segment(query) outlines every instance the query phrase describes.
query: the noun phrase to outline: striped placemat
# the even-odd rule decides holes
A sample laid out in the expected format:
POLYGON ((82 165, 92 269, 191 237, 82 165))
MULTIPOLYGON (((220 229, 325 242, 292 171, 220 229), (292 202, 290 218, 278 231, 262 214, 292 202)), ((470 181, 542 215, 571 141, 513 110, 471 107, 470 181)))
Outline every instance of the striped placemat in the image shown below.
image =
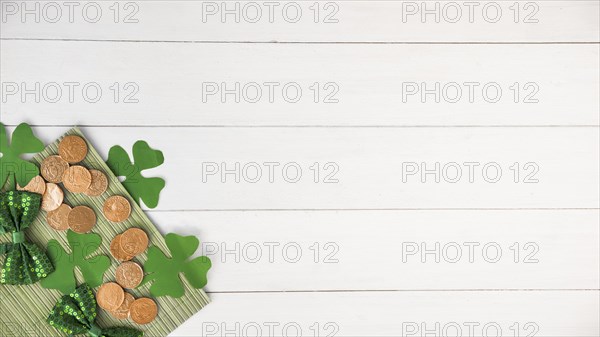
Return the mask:
MULTIPOLYGON (((96 254, 102 254, 110 257, 112 265, 104 275, 104 282, 114 281, 114 273, 118 263, 110 256, 109 245, 114 236, 131 227, 143 228, 148 235, 151 244, 159 247, 164 252, 169 252, 161 234, 111 171, 87 139, 89 151, 82 165, 89 169, 96 169, 105 173, 109 181, 108 190, 99 197, 90 197, 84 194, 74 194, 63 188, 66 203, 71 206, 85 205, 95 210, 98 221, 92 232, 99 234, 102 238, 102 245, 96 254), (129 219, 121 223, 115 224, 108 221, 102 216, 102 207, 105 199, 113 195, 121 195, 129 199, 132 206, 132 212, 129 219)), ((33 285, 19 286, 0 285, 0 336, 61 336, 61 333, 48 325, 45 320, 58 298, 62 295, 59 291, 42 288, 39 282, 33 285)), ((203 290, 193 288, 185 278, 181 278, 186 290, 184 296, 177 299, 169 297, 154 298, 159 306, 158 316, 152 323, 141 326, 129 320, 122 321, 115 319, 103 310, 99 310, 99 315, 96 321, 100 327, 123 326, 130 326, 144 331, 146 337, 158 337, 167 335, 209 303, 209 298, 203 290)), ((69 252, 69 248, 66 237, 66 232, 58 232, 49 227, 46 222, 46 212, 41 210, 39 216, 26 233, 29 240, 45 248, 49 240, 56 239, 69 252)), ((58 153, 59 139, 32 159, 39 166, 44 158, 58 153)), ((136 297, 150 297, 148 284, 134 290, 126 290, 136 297)), ((78 135, 85 138, 78 128, 73 128, 65 135, 78 135)), ((134 260, 142 264, 146 261, 146 253, 137 256, 134 260)), ((83 281, 80 272, 76 271, 78 284, 83 281)), ((0 242, 5 242, 10 239, 5 235, 0 238, 0 242)))

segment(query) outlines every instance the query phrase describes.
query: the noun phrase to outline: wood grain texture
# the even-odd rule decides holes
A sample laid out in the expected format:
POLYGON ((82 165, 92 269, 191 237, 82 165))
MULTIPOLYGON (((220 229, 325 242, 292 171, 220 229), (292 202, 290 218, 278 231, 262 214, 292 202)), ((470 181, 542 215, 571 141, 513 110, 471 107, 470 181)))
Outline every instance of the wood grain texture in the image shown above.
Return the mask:
POLYGON ((281 291, 394 290, 543 289, 598 289, 600 284, 597 267, 600 263, 598 221, 599 211, 556 211, 364 211, 278 212, 258 211, 236 212, 149 212, 149 216, 162 232, 174 232, 201 237, 203 251, 213 262, 207 292, 281 291))
MULTIPOLYGON (((298 23, 287 23, 278 12, 270 24, 265 10, 260 21, 250 24, 243 12, 238 24, 230 13, 223 24, 219 12, 203 19, 202 10, 211 2, 171 1, 120 2, 118 23, 114 23, 114 1, 99 2, 104 14, 97 23, 86 23, 78 13, 73 23, 23 22, 17 13, 0 24, 0 73, 4 86, 25 83, 25 89, 54 82, 61 84, 63 98, 54 103, 17 92, 0 101, 0 120, 12 126, 27 120, 47 143, 74 125, 80 125, 105 159, 111 145, 118 144, 128 149, 140 138, 165 152, 165 165, 143 174, 163 177, 168 181, 157 210, 145 211, 161 231, 198 235, 214 262, 207 289, 214 302, 174 332, 172 336, 287 335, 383 336, 414 335, 456 335, 455 322, 462 336, 492 334, 499 325, 502 336, 600 336, 598 255, 600 83, 598 59, 600 55, 599 5, 597 1, 518 1, 519 23, 514 22, 515 1, 478 2, 474 23, 469 23, 464 2, 457 2, 464 12, 458 23, 448 23, 449 11, 436 23, 431 13, 422 24, 420 13, 403 18, 403 6, 412 6, 408 1, 335 1, 337 23, 324 23, 328 1, 319 2, 320 22, 314 24, 314 1, 296 1, 304 12, 298 23), (402 162, 466 162, 498 162, 504 171, 499 183, 486 183, 479 174, 473 183, 419 182, 419 177, 402 184, 402 162), (504 253, 498 263, 487 263, 479 253, 473 262, 448 263, 449 250, 439 263, 421 262, 419 254, 402 263, 403 243, 465 243, 499 243, 504 253), (274 183, 267 182, 266 168, 261 182, 235 181, 231 173, 223 184, 218 173, 202 183, 202 163, 268 163, 299 162, 305 174, 299 183, 286 183, 278 172, 274 183), (403 101, 403 82, 425 83, 429 87, 455 82, 463 85, 462 101, 421 102, 419 93, 403 101), (205 82, 225 83, 228 88, 255 82, 263 85, 262 101, 235 103, 230 93, 222 103, 219 92, 203 103, 203 86, 205 82), (466 81, 499 83, 504 93, 498 103, 486 103, 479 91, 473 104, 467 101, 466 81), (278 91, 270 104, 264 82, 297 83, 304 90, 300 101, 288 104, 278 91), (539 183, 514 183, 510 164, 537 162, 539 183), (338 163, 337 184, 313 183, 311 164, 338 163), (522 86, 530 82, 538 86, 537 103, 514 103, 513 83, 520 83, 519 102, 532 91, 522 86), (294 264, 284 259, 279 248, 295 242, 303 249, 302 258, 294 264), (92 81, 104 91, 97 103, 86 102, 79 89, 92 81), (536 263, 514 263, 510 244, 518 243, 522 261, 537 244, 536 263), (486 22, 479 9, 499 4, 503 14, 497 23, 486 22), (338 86, 337 103, 323 103, 328 81, 338 86), (79 82, 73 103, 68 102, 64 82, 79 82), (337 259, 338 263, 313 263, 315 247, 322 259, 337 259), (278 244, 271 264, 265 244, 278 244), (318 104, 310 88, 316 81, 321 86, 318 104), (136 103, 123 103, 124 98, 137 88, 136 103), (138 23, 123 23, 133 8, 138 23), (533 9, 538 23, 524 23, 533 9), (256 243, 261 249, 261 259, 253 263, 256 255, 256 243), (116 82, 119 103, 114 103, 116 82)), ((452 1, 426 1, 428 7, 450 8, 452 1)), ((250 6, 248 1, 226 1, 226 6, 250 6)), ((520 181, 529 172, 521 170, 520 181)))
MULTIPOLYGON (((166 187, 162 192, 157 210, 283 209, 441 209, 572 208, 598 208, 598 128, 415 128, 401 129, 371 128, 349 129, 305 128, 290 130, 286 128, 165 128, 125 127, 116 128, 85 127, 83 131, 93 140, 98 139, 96 147, 103 158, 107 158, 110 147, 118 143, 129 151, 134 142, 141 138, 164 152, 165 164, 155 169, 144 171, 145 176, 160 176, 168 178, 166 187), (519 182, 515 183, 515 163, 519 163, 519 182), (316 171, 313 163, 319 163, 319 182, 315 184, 316 171), (436 163, 440 163, 438 177, 424 170, 435 171, 436 163), (461 174, 458 182, 453 182, 459 171, 452 162, 457 164, 461 174), (471 174, 466 163, 476 163, 471 174), (538 181, 524 182, 527 176, 538 181), (419 170, 414 175, 407 174, 413 169, 419 170), (496 166, 501 170, 501 176, 496 175, 496 166), (325 163, 333 163, 331 167, 325 168, 325 163), (274 168, 271 175, 268 164, 274 168), (534 166, 525 168, 527 162, 534 166), (487 164, 486 175, 482 170, 487 164)), ((35 132, 45 139, 54 139, 67 130, 61 127, 37 127, 35 132)))
POLYGON ((266 336, 285 335, 283 331, 295 336, 298 327, 303 336, 313 336, 317 328, 320 336, 328 336, 338 328, 334 336, 425 336, 423 327, 433 331, 428 336, 443 336, 441 332, 435 335, 436 322, 449 336, 481 336, 483 328, 487 325, 488 333, 495 336, 495 327, 499 326, 502 331, 501 336, 513 336, 510 326, 518 330, 521 337, 531 334, 537 325, 535 336, 597 336, 599 331, 598 316, 599 299, 597 291, 515 292, 433 292, 288 293, 216 294, 211 295, 219 305, 209 305, 193 323, 183 326, 174 332, 174 336, 225 336, 227 331, 239 330, 240 334, 266 336), (418 330, 411 333, 408 327, 417 324, 418 330), (468 325, 472 325, 476 330, 470 335, 468 325), (460 327, 459 334, 453 328, 454 323, 460 327), (276 333, 269 334, 269 325, 276 333), (260 310, 256 309, 256 303, 261 303, 260 310), (529 329, 525 329, 527 323, 531 323, 529 329), (257 325, 259 334, 254 333, 257 325))
MULTIPOLYGON (((128 228, 135 227, 143 229, 148 235, 150 243, 158 247, 164 252, 169 252, 162 235, 135 203, 125 189, 93 148, 88 144, 89 152, 82 165, 88 168, 98 169, 105 173, 109 181, 108 190, 100 197, 89 197, 83 194, 74 194, 63 188, 66 203, 73 207, 83 205, 93 208, 98 219, 93 232, 102 236, 102 244, 98 252, 91 252, 90 256, 101 254, 111 257, 111 266, 104 275, 104 282, 114 281, 113 275, 118 264, 113 261, 109 248, 111 239, 128 228), (112 195, 121 195, 129 199, 132 206, 132 214, 126 221, 116 224, 107 221, 102 215, 102 206, 105 199, 112 195)), ((29 330, 24 334, 23 328, 35 329, 35 335, 44 336, 57 335, 58 331, 49 326, 45 320, 56 301, 62 295, 58 290, 43 289, 39 283, 27 286, 1 286, 0 292, 3 308, 11 307, 11 310, 0 310, 0 321, 6 325, 6 331, 0 330, 7 335, 29 335, 29 330)), ((178 299, 167 297, 154 298, 159 306, 159 314, 152 323, 142 326, 137 325, 132 322, 117 320, 101 309, 96 321, 101 327, 122 326, 131 326, 143 331, 150 336, 165 336, 209 303, 209 299, 202 289, 195 289, 187 281, 183 281, 185 295, 178 299)), ((46 212, 41 210, 34 223, 27 232, 27 236, 33 242, 45 248, 50 239, 55 239, 70 253, 70 248, 66 238, 66 232, 59 232, 46 225, 46 212)), ((40 165, 44 158, 58 153, 58 145, 59 139, 48 146, 45 150, 34 157, 34 162, 40 165)), ((149 285, 145 285, 135 290, 127 290, 135 297, 150 297, 149 285)), ((146 259, 146 252, 135 257, 142 264, 146 259)), ((83 136, 78 129, 72 129, 67 134, 83 136)), ((78 284, 85 282, 77 269, 78 284)))
MULTIPOLYGON (((129 151, 134 142, 141 138, 164 152, 165 164, 155 169, 143 172, 147 176, 161 176, 167 178, 167 184, 161 195, 157 210, 287 209, 458 209, 557 208, 598 208, 599 133, 597 128, 412 128, 393 129, 381 128, 159 128, 124 127, 87 127, 82 129, 94 141, 101 156, 106 159, 111 146, 119 144, 129 151), (439 162, 439 182, 435 182, 435 175, 430 173, 422 177, 424 170, 434 170, 439 162), (515 184, 515 172, 510 167, 519 162, 519 182, 515 184), (473 182, 469 181, 469 168, 463 163, 474 163, 473 182), (460 181, 452 182, 458 170, 450 163, 457 163, 461 171, 460 181), (416 163, 419 172, 408 176, 410 163, 416 163), (315 170, 310 170, 316 161, 319 165, 319 180, 315 183, 315 170), (538 182, 523 182, 527 175, 538 182), (268 164, 273 167, 272 182, 269 178, 270 172, 268 164), (339 182, 324 182, 327 176, 339 182), (501 176, 496 175, 496 164, 502 172, 501 176), (483 169, 486 164, 488 173, 484 175, 483 169), (325 163, 333 163, 331 167, 325 168, 325 163), (211 175, 209 169, 219 170, 211 175), (527 162, 534 166, 525 168, 527 162)), ((53 140, 67 130, 60 127, 37 127, 38 133, 53 140)))
POLYGON ((3 80, 2 121, 14 125, 24 120, 40 125, 138 125, 161 126, 169 125, 230 126, 468 126, 599 126, 599 105, 597 97, 600 87, 598 58, 600 54, 598 45, 323 45, 199 44, 31 41, 2 41, 0 73, 3 80))
MULTIPOLYGON (((441 1, 426 1, 426 7, 421 7, 421 1, 273 1, 270 7, 263 2, 239 1, 124 1, 117 7, 109 0, 87 9, 87 16, 82 15, 84 3, 75 8, 70 21, 67 5, 57 6, 62 13, 57 15, 57 9, 40 1, 39 24, 31 14, 22 20, 22 7, 9 8, 2 26, 2 38, 112 40, 195 41, 326 42, 513 42, 598 42, 599 36, 598 1, 553 1, 526 2, 504 1, 472 1, 471 8, 463 2, 441 1), (422 17, 425 9, 430 12, 422 17), (95 7, 101 8, 98 15, 95 7)), ((28 9, 35 9, 31 3, 28 9)))

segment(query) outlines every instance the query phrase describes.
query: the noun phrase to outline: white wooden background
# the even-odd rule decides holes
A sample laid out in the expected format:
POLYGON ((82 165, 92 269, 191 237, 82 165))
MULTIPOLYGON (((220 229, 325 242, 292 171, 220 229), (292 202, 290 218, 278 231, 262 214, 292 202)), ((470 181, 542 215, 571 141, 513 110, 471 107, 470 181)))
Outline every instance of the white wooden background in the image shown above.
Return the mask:
POLYGON ((220 18, 221 1, 117 1, 74 2, 72 16, 64 2, 2 1, 0 71, 2 86, 1 121, 12 127, 26 120, 45 141, 52 141, 73 125, 79 125, 105 157, 114 143, 129 147, 139 138, 164 151, 166 164, 145 174, 163 176, 167 182, 158 207, 147 212, 162 231, 198 235, 214 264, 207 289, 214 302, 174 332, 172 336, 318 336, 474 336, 600 336, 599 167, 599 1, 476 1, 471 21, 465 2, 426 1, 429 9, 440 6, 440 23, 433 16, 403 15, 422 4, 397 1, 275 1, 272 23, 265 2, 225 2, 229 9, 241 6, 239 24, 233 14, 220 18), (485 102, 479 88, 472 103, 464 97, 455 103, 402 95, 404 82, 427 83, 496 83, 504 90, 498 103, 485 102), (258 102, 220 100, 219 95, 203 97, 203 82, 229 84, 296 83, 304 90, 298 103, 287 103, 279 92, 271 103, 264 95, 258 102), (402 179, 403 162, 429 165, 466 162, 497 163, 504 173, 497 183, 486 182, 478 170, 470 183, 466 166, 459 182, 420 180, 419 174, 402 179), (210 165, 259 163, 264 175, 254 184, 252 169, 236 183, 234 176, 202 175, 210 165), (303 169, 299 182, 286 182, 280 170, 288 162, 303 169), (87 102, 80 89, 91 82, 103 90, 96 103, 87 102), (537 86, 536 103, 523 103, 526 82, 537 86), (329 81, 339 88, 334 103, 323 103, 329 81), (526 162, 536 166, 535 183, 524 183, 526 162), (408 249, 433 249, 440 244, 440 261, 431 253, 410 255, 408 249), (279 162, 271 183, 264 162, 279 162), (310 86, 317 81, 322 89, 317 104, 310 86), (303 12, 296 23, 286 22, 298 6, 303 12), (336 184, 322 181, 337 166, 336 184), (455 7, 461 7, 464 16, 451 24, 455 7), (517 161, 521 170, 517 183, 510 167, 517 161), (487 22, 498 6, 502 11, 496 23, 487 22), (317 184, 310 166, 319 162, 320 172, 317 184), (251 22, 257 6, 264 12, 256 24, 251 22), (518 103, 510 88, 517 81, 520 87, 518 103), (77 82, 70 100, 65 82, 77 82), (134 103, 122 102, 135 88, 134 103), (463 255, 455 263, 457 245, 463 255), (291 8, 285 18, 280 9, 291 8))

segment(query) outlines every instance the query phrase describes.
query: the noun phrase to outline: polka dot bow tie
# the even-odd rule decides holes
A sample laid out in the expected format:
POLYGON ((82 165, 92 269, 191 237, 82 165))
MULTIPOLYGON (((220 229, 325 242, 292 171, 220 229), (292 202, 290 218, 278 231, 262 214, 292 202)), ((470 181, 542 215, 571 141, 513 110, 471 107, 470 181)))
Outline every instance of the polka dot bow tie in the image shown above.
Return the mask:
POLYGON ((139 337, 143 336, 143 332, 133 328, 127 327, 115 327, 103 329, 94 324, 97 314, 97 304, 94 294, 88 284, 84 283, 78 287, 71 293, 60 298, 52 310, 47 320, 50 325, 70 336, 75 335, 85 334, 92 337, 139 337))
POLYGON ((3 255, 7 255, 0 269, 0 284, 19 285, 32 284, 51 273, 54 269, 50 261, 43 250, 36 245, 25 240, 24 230, 29 227, 36 217, 39 211, 42 195, 23 191, 9 191, 0 194, 0 234, 8 233, 12 233, 12 242, 0 244, 0 259, 3 255))

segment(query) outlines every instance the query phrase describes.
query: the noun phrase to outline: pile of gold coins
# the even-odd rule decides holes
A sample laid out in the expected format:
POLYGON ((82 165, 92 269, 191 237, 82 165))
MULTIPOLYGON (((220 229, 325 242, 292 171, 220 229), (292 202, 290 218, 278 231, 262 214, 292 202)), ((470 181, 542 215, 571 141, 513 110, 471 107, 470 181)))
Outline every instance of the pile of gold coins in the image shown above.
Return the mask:
POLYGON ((114 259, 122 263, 116 268, 115 275, 116 283, 112 282, 106 283, 98 290, 97 299, 99 305, 117 319, 124 319, 131 318, 135 323, 142 324, 147 324, 153 321, 157 314, 157 308, 156 304, 152 299, 146 298, 135 299, 132 295, 124 291, 124 289, 134 289, 142 282, 144 275, 143 269, 138 263, 131 261, 136 256, 146 251, 149 242, 147 234, 142 230, 138 228, 131 228, 120 234, 116 235, 110 245, 110 251, 114 259))
POLYGON ((124 291, 122 287, 118 284, 113 282, 109 282, 102 285, 97 292, 96 298, 99 306, 110 313, 115 318, 123 320, 129 318, 137 324, 147 324, 151 322, 156 318, 158 311, 157 305, 151 298, 140 298, 136 299, 130 294, 124 291))
MULTIPOLYGON (((87 144, 83 138, 71 135, 63 138, 58 146, 58 155, 49 156, 43 160, 40 171, 42 175, 34 177, 26 187, 17 186, 17 189, 42 194, 42 209, 47 212, 47 222, 50 227, 61 232, 69 229, 81 234, 90 232, 97 222, 96 214, 90 207, 82 206, 71 207, 63 202, 64 192, 58 184, 62 183, 67 190, 73 193, 83 193, 91 197, 98 197, 106 191, 108 186, 108 180, 105 174, 99 170, 91 169, 76 164, 84 160, 88 152, 87 144)), ((104 217, 111 222, 121 222, 127 219, 131 212, 131 206, 126 198, 119 196, 111 196, 105 202, 103 208, 104 217)))
MULTIPOLYGON (((58 155, 51 155, 43 160, 40 171, 41 175, 34 178, 24 187, 17 186, 17 190, 23 190, 43 195, 41 208, 47 212, 47 222, 50 227, 58 231, 70 230, 82 234, 90 232, 97 223, 97 218, 93 209, 86 206, 71 207, 63 202, 64 193, 59 184, 72 193, 82 193, 91 197, 101 196, 108 188, 108 178, 102 171, 87 168, 78 164, 86 158, 88 149, 85 139, 71 135, 63 138, 58 145, 58 155)), ((114 317, 122 320, 130 318, 137 324, 148 324, 156 318, 158 311, 156 303, 151 298, 142 298, 136 299, 123 289, 134 289, 140 285, 145 274, 141 266, 130 260, 146 251, 149 243, 148 235, 139 228, 131 228, 113 238, 110 247, 111 255, 120 263, 115 272, 116 282, 104 283, 97 292, 96 297, 98 305, 107 311, 114 317)), ((107 220, 114 223, 123 222, 129 218, 132 210, 129 201, 122 196, 116 195, 107 198, 103 205, 102 213, 107 220)))

